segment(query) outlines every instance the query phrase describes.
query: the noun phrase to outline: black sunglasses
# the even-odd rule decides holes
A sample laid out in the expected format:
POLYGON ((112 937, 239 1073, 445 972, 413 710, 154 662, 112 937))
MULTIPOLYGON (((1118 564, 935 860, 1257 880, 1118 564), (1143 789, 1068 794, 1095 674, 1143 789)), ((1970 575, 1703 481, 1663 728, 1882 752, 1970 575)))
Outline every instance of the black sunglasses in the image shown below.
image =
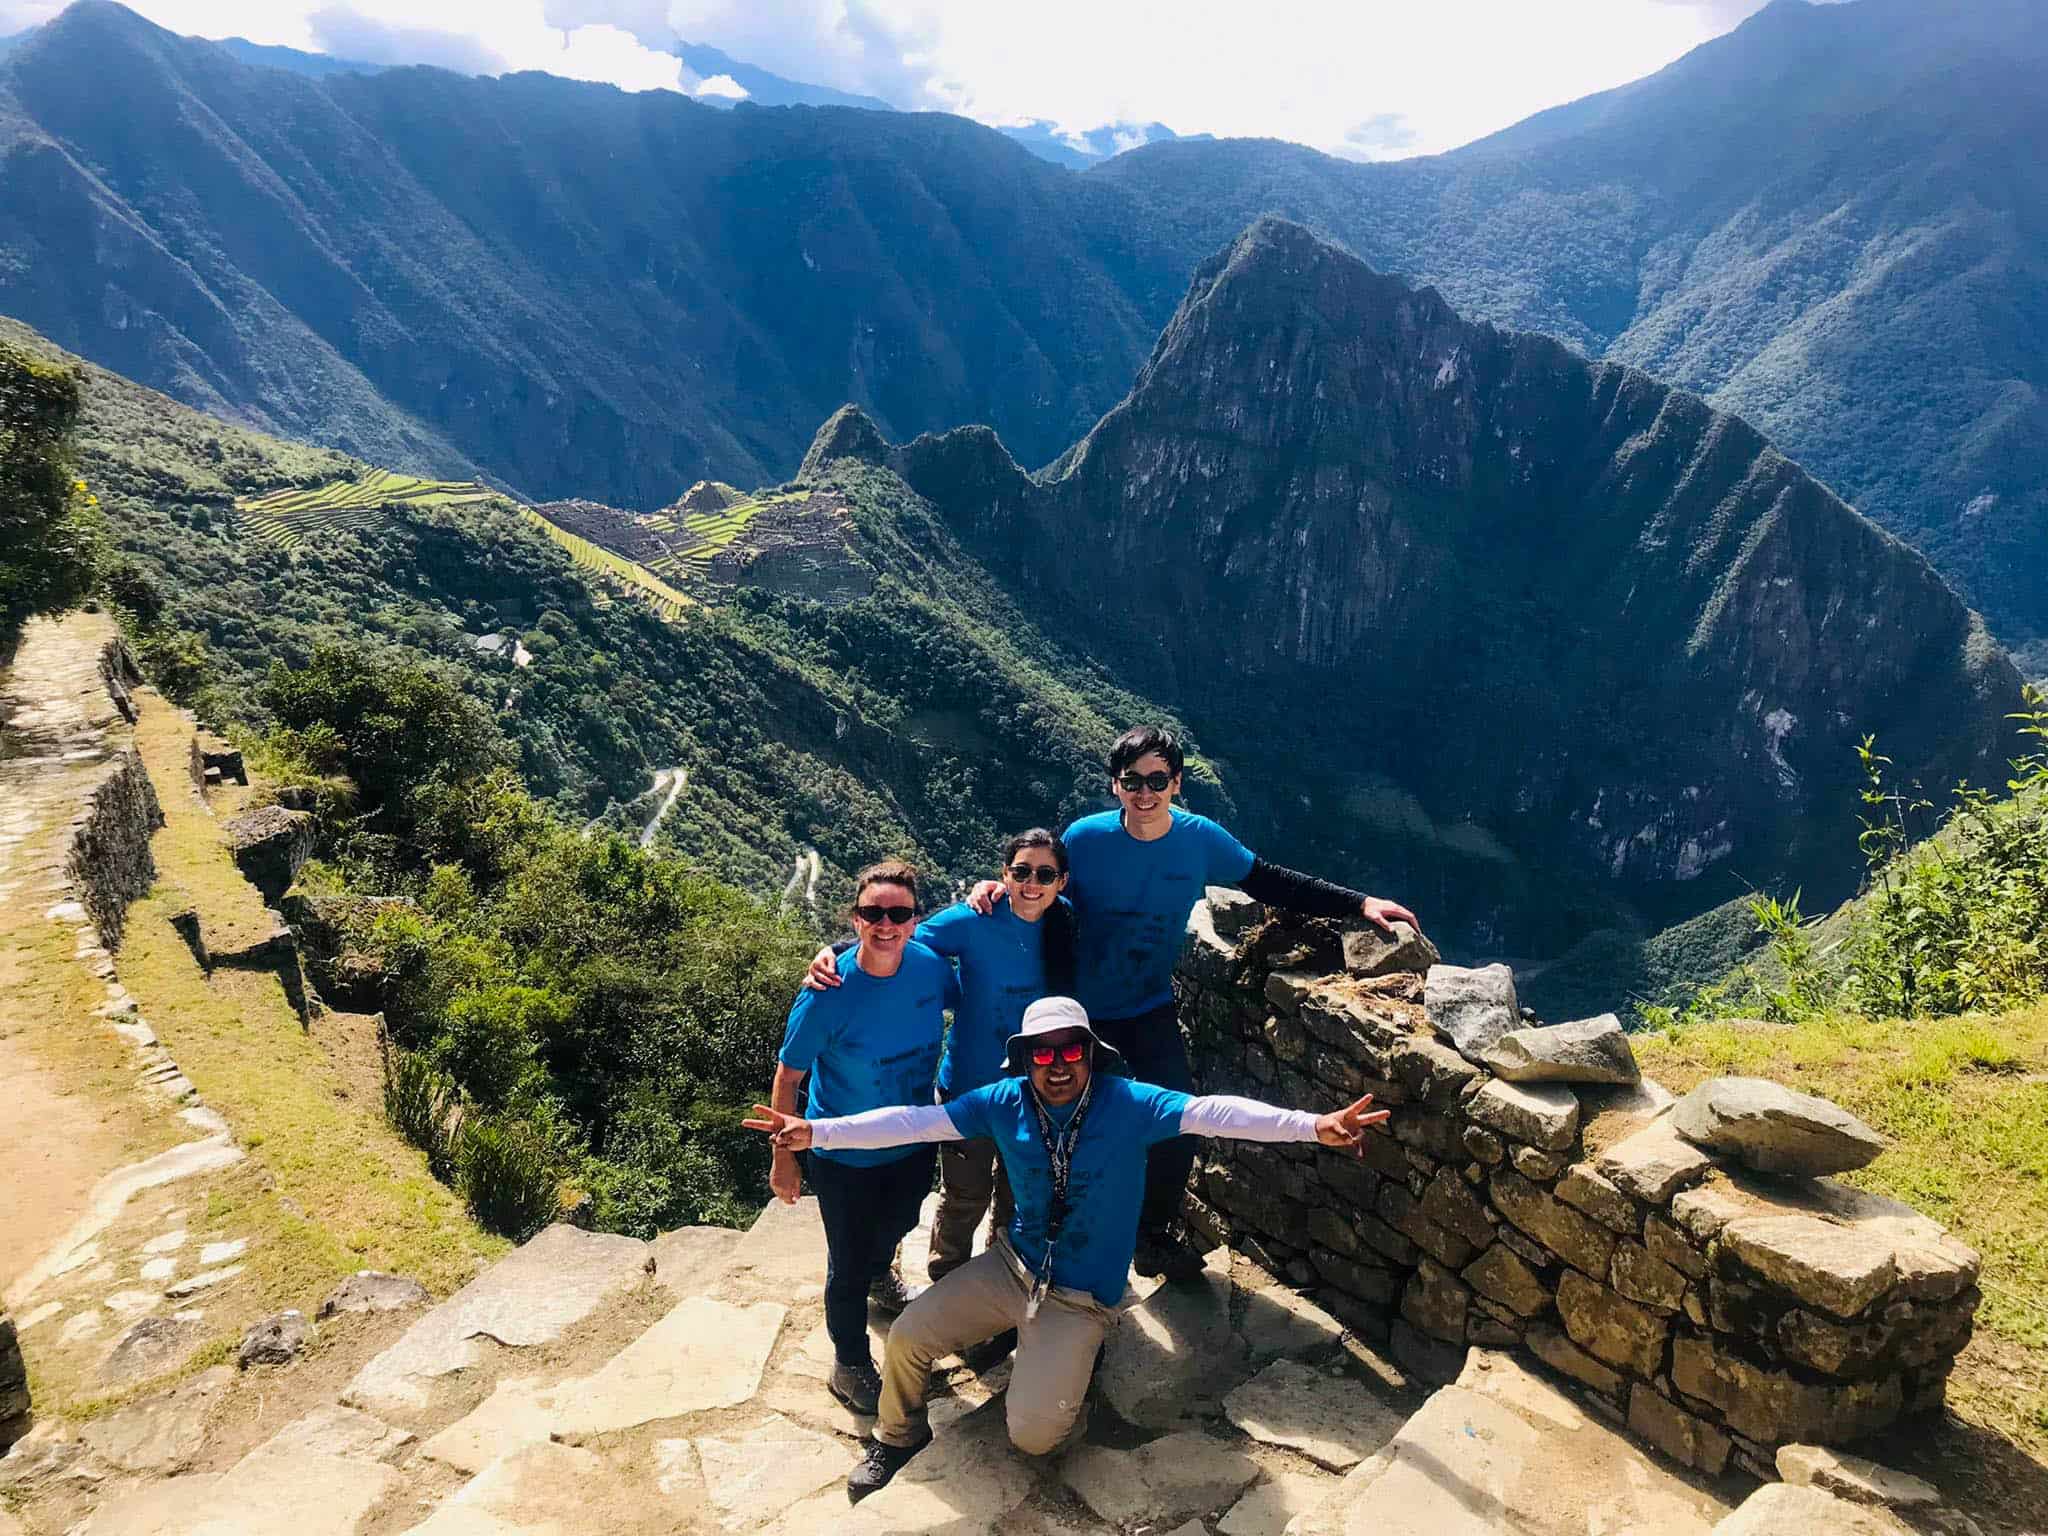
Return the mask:
POLYGON ((854 907, 855 915, 871 924, 886 921, 895 924, 909 923, 916 913, 913 906, 888 906, 865 904, 854 907))
POLYGON ((1049 865, 1032 866, 1021 863, 1008 867, 1007 873, 1012 880, 1021 885, 1034 881, 1041 886, 1053 886, 1061 877, 1061 873, 1055 866, 1049 865))
POLYGON ((1156 793, 1166 791, 1174 775, 1163 770, 1146 774, 1127 772, 1118 777, 1117 783, 1126 793, 1138 793, 1142 788, 1156 793))

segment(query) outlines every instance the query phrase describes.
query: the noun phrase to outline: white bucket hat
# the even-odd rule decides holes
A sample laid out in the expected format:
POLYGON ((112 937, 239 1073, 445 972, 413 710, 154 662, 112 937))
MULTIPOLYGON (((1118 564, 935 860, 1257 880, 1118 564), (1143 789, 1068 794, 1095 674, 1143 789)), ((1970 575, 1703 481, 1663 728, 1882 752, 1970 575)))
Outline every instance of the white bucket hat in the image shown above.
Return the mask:
POLYGON ((1123 1071, 1124 1063, 1121 1054, 1096 1034, 1082 1005, 1070 997, 1048 996, 1031 1003, 1023 1014, 1019 1031, 1008 1038, 1006 1056, 1006 1071, 1020 1074, 1028 1070, 1028 1052, 1035 1037, 1071 1030, 1080 1030, 1091 1041, 1095 1066, 1098 1070, 1123 1071))

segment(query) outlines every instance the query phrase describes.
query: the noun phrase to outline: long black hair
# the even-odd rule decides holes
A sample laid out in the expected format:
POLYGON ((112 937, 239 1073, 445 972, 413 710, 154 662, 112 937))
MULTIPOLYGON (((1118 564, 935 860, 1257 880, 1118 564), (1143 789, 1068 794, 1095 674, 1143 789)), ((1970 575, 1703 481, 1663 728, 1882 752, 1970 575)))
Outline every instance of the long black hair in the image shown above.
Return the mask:
MULTIPOLYGON (((1072 996, 1075 982, 1077 929, 1072 905, 1056 898, 1042 919, 1042 955, 1049 995, 1072 996)), ((1068 854, 1063 839, 1046 827, 1034 827, 1010 837, 1004 846, 1001 862, 1006 869, 1019 853, 1027 849, 1045 848, 1050 852, 1056 867, 1063 876, 1069 872, 1068 854)))

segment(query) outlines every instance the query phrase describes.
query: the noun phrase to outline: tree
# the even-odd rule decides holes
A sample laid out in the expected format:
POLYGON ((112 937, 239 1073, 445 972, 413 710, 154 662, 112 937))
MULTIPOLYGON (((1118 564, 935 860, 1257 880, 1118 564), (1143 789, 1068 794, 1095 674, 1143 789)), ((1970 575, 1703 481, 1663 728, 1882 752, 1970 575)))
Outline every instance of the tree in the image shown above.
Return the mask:
POLYGON ((101 547, 96 505, 74 473, 74 434, 83 401, 78 376, 69 368, 34 359, 0 343, 0 633, 10 630, 26 616, 67 606, 91 589, 101 547))

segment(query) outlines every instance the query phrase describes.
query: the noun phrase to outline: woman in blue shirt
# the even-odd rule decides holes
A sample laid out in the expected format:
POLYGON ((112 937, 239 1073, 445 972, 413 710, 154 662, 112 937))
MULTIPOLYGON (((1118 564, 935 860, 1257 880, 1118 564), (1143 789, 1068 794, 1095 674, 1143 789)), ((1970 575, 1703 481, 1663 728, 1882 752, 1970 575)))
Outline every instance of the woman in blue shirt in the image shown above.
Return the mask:
MULTIPOLYGON (((841 1116, 902 1103, 931 1103, 946 1010, 957 1006, 958 990, 951 963, 913 939, 917 872, 903 861, 885 861, 860 871, 850 914, 859 942, 837 960, 838 987, 800 990, 789 1016, 769 1099, 777 1110, 794 1113, 798 1082, 809 1076, 807 1118, 841 1116)), ((930 1146, 812 1151, 806 1168, 827 1237, 826 1324, 837 1357, 828 1390, 855 1412, 874 1413, 880 1388, 867 1337, 867 1310, 871 1291, 887 1284, 896 1247, 917 1221, 922 1199, 930 1187, 934 1160, 930 1146)), ((802 1180, 793 1152, 777 1145, 772 1159, 771 1188, 786 1203, 798 1200, 802 1180)))
MULTIPOLYGON (((1062 895, 1069 874, 1065 843, 1048 829, 1039 827, 1017 834, 1005 843, 999 872, 1006 901, 988 918, 962 902, 946 908, 918 925, 915 940, 956 963, 961 996, 938 1073, 938 1098, 945 1103, 1002 1078, 1007 1042, 1017 1031, 1025 1008, 1041 997, 1072 991, 1076 937, 1072 909, 1062 895)), ((992 1139, 976 1137, 939 1148, 941 1196, 933 1226, 928 1274, 934 1282, 972 1257, 974 1232, 993 1202, 995 1231, 1007 1229, 1014 1211, 1010 1189, 992 1139)), ((815 958, 806 985, 827 991, 841 984, 842 958, 829 948, 815 958)))

